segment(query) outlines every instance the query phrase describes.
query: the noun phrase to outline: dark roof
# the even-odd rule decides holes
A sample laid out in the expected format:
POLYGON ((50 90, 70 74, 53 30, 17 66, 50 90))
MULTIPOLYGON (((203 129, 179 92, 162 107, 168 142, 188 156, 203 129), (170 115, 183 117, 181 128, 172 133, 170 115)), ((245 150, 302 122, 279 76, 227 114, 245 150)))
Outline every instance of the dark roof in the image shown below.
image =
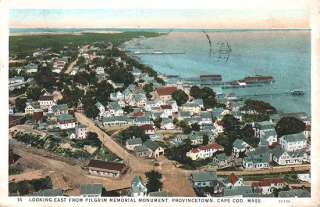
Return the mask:
POLYGON ((80 195, 96 194, 100 194, 101 196, 102 190, 102 184, 81 184, 80 187, 80 195))
POLYGON ((121 163, 112 162, 108 162, 100 160, 90 160, 89 164, 86 166, 89 167, 98 168, 110 170, 121 171, 126 168, 126 165, 125 165, 121 163))
POLYGON ((37 192, 34 192, 32 196, 47 196, 45 197, 50 196, 50 197, 57 196, 63 196, 63 190, 61 189, 44 189, 46 190, 41 190, 37 192))
POLYGON ((39 97, 39 101, 43 101, 54 100, 53 97, 54 96, 50 96, 46 95, 47 96, 41 96, 39 97))
POLYGON ((160 147, 158 144, 150 140, 146 140, 148 141, 145 141, 143 145, 148 148, 152 150, 153 151, 154 151, 160 147))

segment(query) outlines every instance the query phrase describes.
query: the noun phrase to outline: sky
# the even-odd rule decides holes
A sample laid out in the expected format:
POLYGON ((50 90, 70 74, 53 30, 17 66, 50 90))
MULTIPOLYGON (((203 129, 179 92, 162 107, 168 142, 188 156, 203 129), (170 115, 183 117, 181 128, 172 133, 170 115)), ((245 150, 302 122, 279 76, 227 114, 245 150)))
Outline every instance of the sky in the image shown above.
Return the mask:
POLYGON ((22 0, 10 0, 9 25, 12 28, 115 28, 217 28, 309 28, 309 13, 307 1, 303 0, 231 0, 218 1, 216 0, 191 0, 187 1, 157 0, 133 0, 129 1, 123 0, 60 0, 28 0, 27 2, 22 0))

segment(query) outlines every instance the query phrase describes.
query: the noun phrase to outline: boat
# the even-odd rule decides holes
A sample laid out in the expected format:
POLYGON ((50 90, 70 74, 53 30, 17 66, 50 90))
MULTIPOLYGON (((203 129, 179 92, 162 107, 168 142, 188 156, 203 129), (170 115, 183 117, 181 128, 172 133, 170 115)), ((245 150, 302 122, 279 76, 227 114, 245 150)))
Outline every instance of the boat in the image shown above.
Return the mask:
POLYGON ((226 100, 231 101, 239 100, 239 99, 236 95, 235 93, 228 93, 230 94, 226 95, 225 99, 226 97, 226 100))
POLYGON ((294 96, 300 96, 304 95, 304 91, 300 89, 294 89, 290 91, 290 94, 294 96))
POLYGON ((202 80, 203 82, 203 80, 218 81, 222 81, 222 76, 220 75, 200 75, 200 80, 202 80))
POLYGON ((265 84, 269 84, 273 82, 273 77, 271 76, 265 76, 257 75, 255 76, 248 76, 238 81, 240 82, 248 84, 261 84, 261 83, 265 84))

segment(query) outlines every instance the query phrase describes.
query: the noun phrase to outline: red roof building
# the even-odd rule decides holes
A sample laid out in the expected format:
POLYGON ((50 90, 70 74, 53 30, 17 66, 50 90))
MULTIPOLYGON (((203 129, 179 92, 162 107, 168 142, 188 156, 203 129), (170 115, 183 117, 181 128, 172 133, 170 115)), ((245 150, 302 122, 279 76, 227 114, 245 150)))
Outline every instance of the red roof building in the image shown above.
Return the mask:
POLYGON ((164 109, 162 110, 167 109, 172 109, 172 106, 170 105, 161 105, 160 107, 162 108, 160 109, 164 109))
POLYGON ((266 178, 259 181, 255 182, 252 183, 253 188, 254 187, 261 187, 275 185, 283 184, 285 183, 284 179, 280 178, 266 178))
POLYGON ((233 185, 238 181, 238 177, 233 173, 231 173, 228 177, 228 182, 232 184, 233 185))
POLYGON ((143 128, 145 132, 145 134, 154 134, 155 133, 154 128, 154 126, 150 124, 145 124, 147 125, 142 125, 141 128, 143 128))
POLYGON ((224 149, 221 145, 214 143, 213 144, 209 144, 204 146, 202 146, 195 148, 192 149, 192 152, 195 153, 202 151, 223 151, 224 149))
POLYGON ((168 96, 170 95, 177 90, 177 87, 173 86, 162 86, 164 87, 160 87, 156 89, 156 93, 160 96, 168 96))

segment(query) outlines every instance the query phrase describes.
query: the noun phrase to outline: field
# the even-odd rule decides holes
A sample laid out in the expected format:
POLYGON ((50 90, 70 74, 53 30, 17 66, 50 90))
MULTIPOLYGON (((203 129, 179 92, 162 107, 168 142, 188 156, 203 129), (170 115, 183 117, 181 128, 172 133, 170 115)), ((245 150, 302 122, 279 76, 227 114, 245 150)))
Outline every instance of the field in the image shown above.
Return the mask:
POLYGON ((145 32, 125 32, 121 33, 109 33, 105 34, 99 33, 93 33, 71 34, 56 34, 52 35, 48 34, 12 36, 10 36, 9 41, 9 51, 11 56, 16 55, 31 55, 34 50, 38 48, 52 48, 53 51, 58 51, 65 46, 70 45, 82 45, 97 42, 101 42, 103 41, 107 42, 111 42, 114 46, 118 46, 124 42, 129 40, 135 38, 142 36, 147 37, 154 37, 160 35, 159 33, 145 32))

